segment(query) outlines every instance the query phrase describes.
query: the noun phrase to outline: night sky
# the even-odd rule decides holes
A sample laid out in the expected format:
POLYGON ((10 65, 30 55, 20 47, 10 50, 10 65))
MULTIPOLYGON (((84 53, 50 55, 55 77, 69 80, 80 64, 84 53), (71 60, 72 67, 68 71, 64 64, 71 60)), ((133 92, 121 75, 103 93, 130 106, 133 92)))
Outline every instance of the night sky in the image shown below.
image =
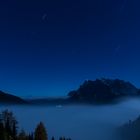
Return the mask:
POLYGON ((110 78, 118 78, 132 82, 138 87, 140 87, 140 17, 140 7, 139 9, 140 1, 138 0, 62 0, 5 0, 0 2, 0 89, 7 92, 24 97, 32 96, 62 96, 66 95, 69 91, 79 87, 79 86, 84 80, 89 79, 94 80, 101 77, 110 78))

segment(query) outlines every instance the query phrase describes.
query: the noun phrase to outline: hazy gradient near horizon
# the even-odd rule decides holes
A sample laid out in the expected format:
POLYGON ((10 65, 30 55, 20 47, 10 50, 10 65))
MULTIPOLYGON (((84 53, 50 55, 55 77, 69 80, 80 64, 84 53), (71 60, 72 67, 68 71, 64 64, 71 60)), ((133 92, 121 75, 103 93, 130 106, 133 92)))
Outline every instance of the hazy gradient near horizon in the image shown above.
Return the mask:
POLYGON ((82 0, 60 1, 56 0, 50 1, 42 0, 36 1, 32 0, 28 1, 13 1, 7 0, 0 3, 0 30, 1 28, 0 37, 0 89, 7 92, 20 96, 64 96, 71 90, 77 88, 85 79, 94 79, 103 77, 108 78, 120 78, 132 82, 138 87, 140 87, 139 76, 140 67, 139 63, 140 57, 139 53, 140 51, 140 7, 139 9, 140 1, 120 0, 115 1, 109 0, 82 0))
POLYGON ((17 119, 19 124, 19 127, 23 129, 27 132, 32 132, 40 121, 44 122, 48 132, 49 140, 53 135, 57 140, 59 136, 62 136, 71 137, 72 140, 85 140, 89 139, 100 140, 120 140, 118 130, 119 127, 129 122, 129 120, 134 120, 139 116, 139 112, 140 100, 139 98, 135 99, 136 98, 129 98, 118 104, 111 105, 102 105, 98 106, 94 105, 95 106, 89 105, 80 105, 62 106, 61 108, 54 106, 25 106, 13 105, 15 106, 9 105, 2 105, 1 103, 0 110, 9 109, 13 112, 17 119), (29 115, 31 119, 32 117, 32 122, 29 118, 29 115), (116 134, 117 131, 117 135, 116 134))

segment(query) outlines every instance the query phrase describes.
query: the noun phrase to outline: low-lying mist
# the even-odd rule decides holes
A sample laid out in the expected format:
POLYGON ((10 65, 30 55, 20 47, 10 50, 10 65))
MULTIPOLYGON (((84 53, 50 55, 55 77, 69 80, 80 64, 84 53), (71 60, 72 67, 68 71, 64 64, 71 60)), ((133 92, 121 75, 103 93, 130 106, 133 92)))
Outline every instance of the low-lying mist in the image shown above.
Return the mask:
POLYGON ((54 135, 57 139, 59 136, 64 136, 69 137, 73 140, 118 140, 119 138, 115 136, 114 135, 115 130, 122 125, 130 120, 134 120, 136 118, 140 115, 140 99, 128 99, 118 104, 110 105, 91 106, 85 105, 81 105, 58 106, 59 107, 53 106, 48 107, 46 106, 8 106, 2 105, 0 108, 2 110, 7 109, 14 112, 15 115, 19 123, 20 128, 22 128, 28 132, 32 132, 37 124, 41 121, 45 124, 48 131, 49 138, 53 137, 54 135))

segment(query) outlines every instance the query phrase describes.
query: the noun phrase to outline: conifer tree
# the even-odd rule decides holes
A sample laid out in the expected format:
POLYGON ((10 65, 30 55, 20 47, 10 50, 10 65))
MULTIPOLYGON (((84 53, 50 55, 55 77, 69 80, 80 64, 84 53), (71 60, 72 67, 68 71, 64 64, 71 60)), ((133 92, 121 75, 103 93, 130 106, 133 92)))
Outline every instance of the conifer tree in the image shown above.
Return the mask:
POLYGON ((10 112, 7 110, 3 111, 0 115, 1 120, 2 118, 3 126, 4 124, 6 135, 7 133, 7 137, 9 140, 9 137, 12 137, 12 139, 16 140, 17 130, 17 122, 12 112, 10 112))
POLYGON ((27 138, 26 134, 24 130, 22 130, 19 135, 18 138, 18 140, 27 140, 27 138))
POLYGON ((5 140, 6 137, 5 130, 2 120, 0 120, 0 140, 5 140))
POLYGON ((34 138, 33 134, 29 134, 28 139, 29 140, 34 140, 34 138))
POLYGON ((15 120, 13 120, 12 129, 12 136, 14 139, 15 140, 17 139, 17 121, 15 120))
POLYGON ((35 140, 48 140, 48 138, 46 130, 44 125, 41 121, 37 126, 35 130, 35 140))

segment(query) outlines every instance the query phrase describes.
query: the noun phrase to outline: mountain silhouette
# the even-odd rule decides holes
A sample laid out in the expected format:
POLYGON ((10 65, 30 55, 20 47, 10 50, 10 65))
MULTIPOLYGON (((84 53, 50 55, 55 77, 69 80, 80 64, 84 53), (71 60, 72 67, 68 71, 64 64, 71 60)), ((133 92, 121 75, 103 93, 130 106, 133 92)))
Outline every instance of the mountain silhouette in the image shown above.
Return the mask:
POLYGON ((77 101, 97 102, 104 102, 113 101, 111 100, 116 99, 121 97, 132 96, 136 96, 140 94, 139 89, 134 86, 134 85, 129 82, 124 81, 122 80, 116 79, 114 80, 110 79, 106 79, 102 78, 104 79, 97 79, 94 81, 89 80, 84 82, 80 87, 76 90, 71 91, 68 95, 70 99, 77 101))
POLYGON ((2 91, 0 91, 0 103, 6 103, 10 104, 8 103, 13 104, 23 104, 27 102, 25 101, 19 97, 6 93, 2 91))

